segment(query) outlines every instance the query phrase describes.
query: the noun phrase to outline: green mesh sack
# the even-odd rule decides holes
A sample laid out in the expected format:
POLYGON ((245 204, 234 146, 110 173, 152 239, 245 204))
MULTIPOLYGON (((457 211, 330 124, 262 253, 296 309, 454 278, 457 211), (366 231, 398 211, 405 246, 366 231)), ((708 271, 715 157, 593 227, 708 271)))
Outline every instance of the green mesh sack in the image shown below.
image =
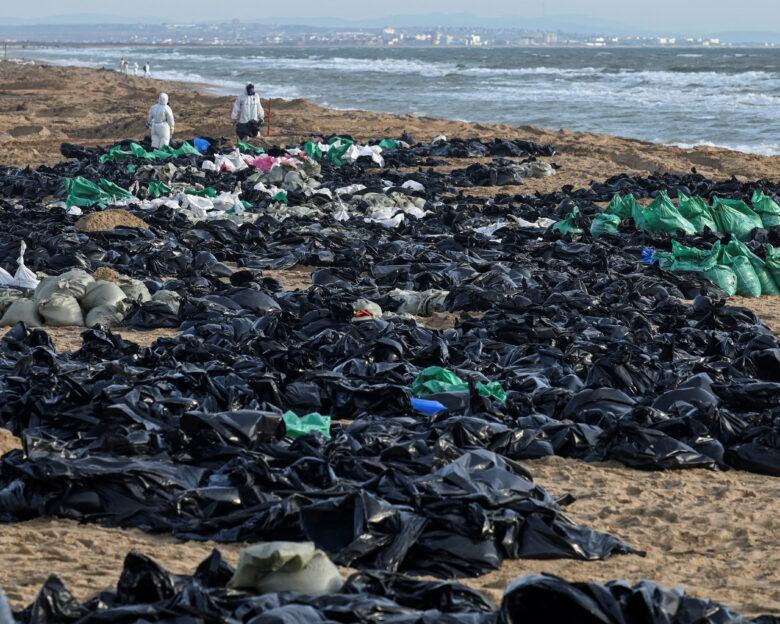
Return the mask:
POLYGON ((737 291, 737 277, 733 270, 727 266, 719 264, 704 272, 704 273, 729 296, 734 296, 737 291))
POLYGON ((591 224, 590 232, 593 237, 597 237, 604 233, 618 233, 618 229, 622 219, 618 216, 613 214, 608 214, 605 212, 594 217, 591 224))
POLYGON ((582 229, 576 225, 576 221, 580 213, 579 209, 576 205, 567 219, 558 222, 553 225, 552 228, 563 233, 579 234, 584 233, 582 229))
POLYGON ((780 206, 772 199, 764 194, 762 190, 756 189, 752 197, 751 202, 754 210, 760 217, 764 228, 768 229, 776 226, 780 226, 780 206))
POLYGON ((695 227, 697 232, 702 232, 706 227, 713 231, 718 231, 718 226, 712 214, 709 206, 704 199, 698 196, 689 197, 678 190, 678 209, 681 215, 684 217, 695 227))
POLYGON ((735 239, 733 239, 725 248, 727 253, 733 258, 740 256, 746 257, 750 262, 758 278, 761 288, 762 295, 775 295, 780 294, 776 281, 771 272, 767 269, 766 264, 762 259, 755 254, 743 243, 735 239))
POLYGON ((696 233, 696 228, 686 219, 680 213, 665 191, 661 191, 657 198, 648 206, 644 209, 638 204, 632 208, 632 215, 638 227, 644 231, 655 233, 663 232, 672 234, 679 231, 691 234, 696 233))
POLYGON ((714 267, 718 262, 721 252, 721 248, 720 241, 716 241, 711 250, 703 250, 683 245, 674 239, 672 242, 672 250, 673 262, 671 268, 677 271, 706 271, 714 267))
POLYGON ((764 227, 761 218, 742 201, 738 200, 726 200, 715 197, 712 209, 713 216, 714 216, 721 232, 730 234, 741 240, 748 240, 753 229, 764 227))

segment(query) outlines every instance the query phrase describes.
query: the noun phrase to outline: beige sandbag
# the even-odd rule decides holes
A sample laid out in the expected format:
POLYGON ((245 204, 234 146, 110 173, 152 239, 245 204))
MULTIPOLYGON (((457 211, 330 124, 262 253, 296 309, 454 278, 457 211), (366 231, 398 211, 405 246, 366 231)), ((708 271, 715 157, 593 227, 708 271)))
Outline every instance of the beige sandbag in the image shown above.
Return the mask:
POLYGON ((97 325, 102 325, 108 327, 116 327, 122 325, 127 308, 125 302, 121 301, 114 305, 102 305, 92 308, 87 314, 85 320, 86 327, 93 327, 97 325))
POLYGON ((161 289, 154 293, 152 297, 153 301, 161 302, 167 305, 176 313, 178 313, 181 301, 181 297, 177 292, 168 290, 161 289))
POLYGON ((46 325, 55 326, 84 326, 84 319, 82 311, 78 301, 74 296, 61 292, 57 292, 39 302, 38 307, 39 314, 44 318, 46 325))
POLYGON ((229 588, 253 589, 260 593, 290 591, 313 596, 339 592, 343 583, 337 567, 332 563, 324 552, 316 548, 312 542, 290 542, 278 541, 254 545, 242 550, 236 571, 228 583, 229 588))
POLYGON ((62 293, 70 295, 80 301, 95 281, 86 271, 79 269, 74 269, 57 276, 52 276, 44 278, 36 288, 33 297, 35 301, 39 302, 56 293, 62 293))
POLYGON ((115 280, 115 282, 125 294, 127 298, 133 301, 138 301, 145 302, 151 300, 151 296, 147 287, 142 281, 127 276, 121 275, 115 280))
POLYGON ((38 311, 38 304, 31 299, 25 298, 19 298, 10 305, 0 321, 0 326, 13 326, 20 321, 25 323, 26 327, 39 327, 43 325, 43 320, 38 311))
POLYGON ((22 297, 22 292, 18 290, 12 289, 2 289, 0 292, 0 318, 4 314, 14 301, 22 297))
POLYGON ((112 306, 124 300, 126 296, 123 290, 114 282, 102 280, 97 280, 89 289, 81 301, 82 307, 88 311, 96 307, 106 305, 112 306))

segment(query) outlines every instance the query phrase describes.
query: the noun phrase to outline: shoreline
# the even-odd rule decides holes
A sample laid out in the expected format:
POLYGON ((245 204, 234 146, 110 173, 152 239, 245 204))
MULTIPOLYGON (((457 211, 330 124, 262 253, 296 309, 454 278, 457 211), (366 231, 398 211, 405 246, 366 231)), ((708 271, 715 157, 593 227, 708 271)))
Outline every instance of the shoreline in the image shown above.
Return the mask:
MULTIPOLYGON (((775 146, 760 142, 743 142, 736 138, 721 137, 721 141, 715 140, 710 136, 695 132, 690 136, 672 134, 635 132, 638 136, 626 135, 627 128, 615 128, 625 131, 617 134, 609 134, 588 130, 582 132, 644 142, 667 147, 677 147, 684 150, 706 148, 722 149, 739 153, 759 156, 780 155, 771 153, 777 151, 775 146)), ((200 85, 200 89, 207 94, 221 96, 235 94, 242 89, 243 83, 221 77, 212 77, 216 82, 211 82, 195 69, 162 71, 172 75, 159 79, 166 82, 183 84, 187 86, 200 85)), ((48 44, 34 47, 34 49, 67 49, 73 47, 87 49, 107 49, 128 48, 140 50, 149 49, 176 50, 237 49, 247 46, 235 45, 188 44, 184 45, 164 44, 160 45, 144 44, 85 44, 74 46, 63 44, 48 44)), ((52 60, 18 56, 11 62, 21 62, 69 68, 90 69, 97 71, 113 71, 121 76, 112 63, 98 68, 91 63, 73 59, 60 59, 52 60)), ((407 112, 386 112, 356 108, 341 108, 328 105, 327 109, 345 113, 364 112, 401 116, 410 114, 424 116, 413 111, 411 106, 407 112)), ((363 48, 345 46, 281 46, 255 46, 259 49, 270 50, 278 48, 315 50, 329 48, 348 50, 363 48)), ((471 124, 496 125, 512 125, 505 122, 470 120, 454 116, 450 118, 440 117, 440 121, 460 121, 471 124)), ((556 132, 554 125, 532 127, 551 132, 556 132)), ((286 98, 274 98, 275 102, 286 98)), ((578 129, 568 128, 574 132, 578 129)))
MULTIPOLYGON (((54 164, 62 159, 58 149, 61 142, 104 145, 128 138, 143 138, 148 109, 163 88, 174 100, 172 104, 177 118, 177 137, 204 135, 234 137, 230 114, 235 95, 224 95, 212 92, 223 87, 207 83, 167 80, 124 75, 112 69, 97 69, 41 62, 30 58, 35 64, 6 61, 0 63, 0 143, 6 150, 3 164, 20 165, 54 164), (24 102, 12 108, 4 103, 20 96, 24 102), (84 115, 69 113, 84 110, 84 115)), ((715 179, 729 179, 733 175, 744 181, 765 178, 780 181, 780 155, 766 156, 711 146, 683 148, 632 138, 584 131, 449 120, 410 114, 379 113, 357 109, 343 110, 322 107, 303 99, 273 99, 272 137, 258 137, 257 143, 263 146, 301 142, 320 134, 351 134, 361 140, 399 136, 405 130, 419 140, 430 140, 440 134, 462 138, 518 138, 557 145, 561 151, 560 162, 575 156, 571 169, 578 173, 573 178, 564 175, 558 179, 580 187, 619 173, 688 173, 693 166, 702 174, 715 179)))

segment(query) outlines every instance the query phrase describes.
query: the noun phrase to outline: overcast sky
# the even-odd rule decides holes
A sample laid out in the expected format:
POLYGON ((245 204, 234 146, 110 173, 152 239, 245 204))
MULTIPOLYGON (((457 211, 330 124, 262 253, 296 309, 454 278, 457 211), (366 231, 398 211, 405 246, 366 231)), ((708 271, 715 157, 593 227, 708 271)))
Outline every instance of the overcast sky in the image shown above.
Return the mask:
POLYGON ((156 16, 175 21, 202 21, 238 18, 317 16, 340 17, 351 19, 373 18, 391 15, 434 13, 470 13, 493 17, 512 16, 540 17, 543 11, 548 16, 576 14, 617 21, 642 29, 698 31, 709 30, 780 30, 780 0, 478 0, 392 0, 388 3, 368 0, 296 0, 292 2, 259 2, 255 0, 231 0, 217 3, 213 0, 160 1, 156 0, 68 0, 38 0, 29 3, 2 0, 4 16, 29 18, 78 13, 110 14, 129 17, 156 16))

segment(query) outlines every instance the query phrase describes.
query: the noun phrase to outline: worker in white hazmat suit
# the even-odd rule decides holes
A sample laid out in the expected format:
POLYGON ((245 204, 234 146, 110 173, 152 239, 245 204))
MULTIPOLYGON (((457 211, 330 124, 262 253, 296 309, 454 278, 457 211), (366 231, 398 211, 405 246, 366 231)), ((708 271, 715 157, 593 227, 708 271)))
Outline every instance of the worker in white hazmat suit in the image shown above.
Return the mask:
POLYGON ((236 99, 232 112, 231 118, 238 121, 235 129, 240 140, 243 140, 257 136, 264 118, 264 111, 259 96, 255 92, 254 84, 249 83, 245 89, 245 93, 240 94, 236 99))
POLYGON ((134 76, 138 76, 139 68, 139 66, 137 62, 134 62, 134 76))
POLYGON ((144 77, 147 78, 151 78, 150 66, 150 62, 149 64, 148 60, 144 66, 144 77))
POLYGON ((168 145, 175 126, 174 117, 172 110, 168 105, 168 95, 161 92, 158 103, 150 108, 147 126, 151 129, 151 139, 153 148, 157 148, 168 145))

